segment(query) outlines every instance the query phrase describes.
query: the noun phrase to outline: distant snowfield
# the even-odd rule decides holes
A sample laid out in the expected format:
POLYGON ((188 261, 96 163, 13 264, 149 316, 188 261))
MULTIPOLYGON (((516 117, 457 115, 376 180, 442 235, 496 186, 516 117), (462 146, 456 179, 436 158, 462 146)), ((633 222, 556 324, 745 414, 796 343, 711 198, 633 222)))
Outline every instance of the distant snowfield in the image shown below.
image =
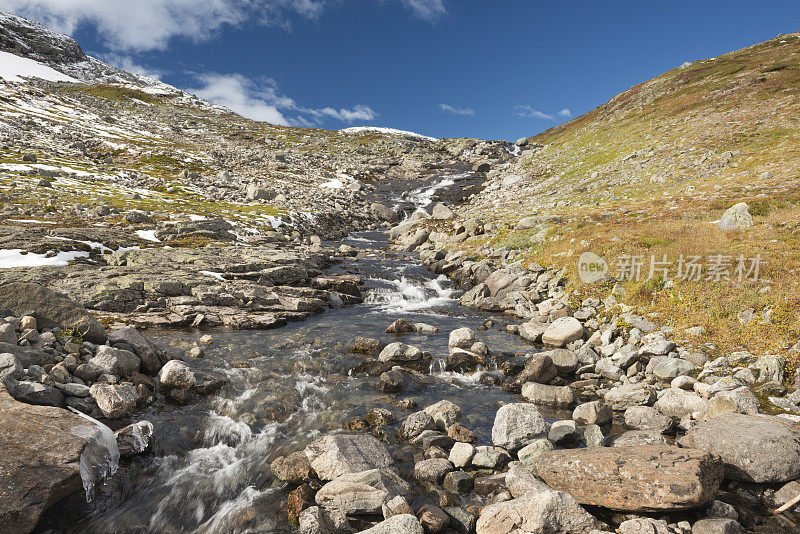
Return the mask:
POLYGON ((339 130, 341 133, 350 134, 355 134, 367 132, 371 132, 413 137, 433 141, 437 141, 438 139, 413 132, 383 127, 352 127, 339 130))
POLYGON ((0 52, 0 78, 10 82, 25 82, 24 77, 33 77, 51 81, 79 82, 78 80, 31 59, 25 58, 6 52, 0 52))

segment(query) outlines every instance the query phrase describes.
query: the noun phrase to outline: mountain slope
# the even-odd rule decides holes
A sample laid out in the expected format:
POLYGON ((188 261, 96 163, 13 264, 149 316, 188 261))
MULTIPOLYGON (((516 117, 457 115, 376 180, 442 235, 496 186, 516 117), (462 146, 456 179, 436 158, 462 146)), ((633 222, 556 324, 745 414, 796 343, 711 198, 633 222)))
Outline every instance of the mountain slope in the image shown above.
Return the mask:
POLYGON ((789 34, 715 58, 684 65, 629 89, 593 111, 530 139, 522 157, 492 169, 489 184, 465 208, 464 218, 474 216, 493 223, 496 229, 458 246, 471 250, 510 248, 519 257, 563 267, 572 274, 575 296, 594 293, 607 297, 610 287, 582 284, 577 278, 578 256, 587 251, 604 257, 613 276, 619 259, 636 254, 646 261, 640 281, 619 283, 616 291, 629 304, 640 305, 678 330, 701 325, 714 348, 745 346, 755 349, 783 351, 800 338, 797 246, 800 240, 800 34, 789 34), (715 255, 764 259, 758 281, 711 281, 689 282, 675 279, 680 256, 699 255, 706 261, 715 255), (743 231, 723 231, 716 224, 726 209, 739 202, 747 202, 756 223, 743 231), (674 263, 667 281, 657 275, 648 281, 650 256, 662 259, 664 254, 674 263))

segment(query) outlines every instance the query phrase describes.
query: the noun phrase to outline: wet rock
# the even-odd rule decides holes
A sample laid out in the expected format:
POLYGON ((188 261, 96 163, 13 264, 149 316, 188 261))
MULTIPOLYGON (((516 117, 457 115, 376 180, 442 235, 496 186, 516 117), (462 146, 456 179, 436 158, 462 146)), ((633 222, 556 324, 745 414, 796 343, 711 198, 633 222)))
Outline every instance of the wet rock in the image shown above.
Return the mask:
POLYGON ((312 467, 321 480, 331 480, 343 474, 360 472, 375 469, 382 469, 391 466, 393 462, 385 446, 374 437, 367 435, 342 435, 327 435, 306 447, 305 453, 312 467))
POLYGON ((577 534, 588 534, 602 525, 587 512, 568 494, 553 490, 543 490, 541 491, 530 491, 521 497, 504 502, 488 505, 482 510, 476 526, 476 534, 506 534, 558 532, 577 534))
POLYGON ((163 366, 158 375, 160 384, 168 388, 173 389, 190 390, 197 384, 197 378, 194 371, 186 364, 178 360, 170 360, 163 366))
POLYGON ((138 396, 136 390, 133 385, 129 384, 116 385, 106 384, 95 384, 90 389, 90 394, 97 404, 104 416, 109 419, 115 419, 121 417, 131 411, 136 405, 138 396))
POLYGON ((161 367, 160 352, 156 345, 139 332, 135 327, 125 327, 109 334, 108 341, 113 345, 117 343, 125 343, 134 349, 135 354, 141 359, 141 367, 144 372, 151 373, 155 372, 161 367))
POLYGON ((354 342, 352 352, 370 355, 377 355, 385 348, 386 344, 376 339, 361 337, 357 337, 354 342))
POLYGON ((495 445, 514 452, 520 449, 535 439, 546 436, 546 423, 534 404, 524 403, 511 403, 500 408, 497 412, 492 430, 492 440, 495 445))
POLYGON ((417 361, 423 358, 423 352, 416 347, 398 342, 394 342, 386 346, 380 353, 377 359, 382 362, 395 362, 400 363, 417 361))
POLYGON ((701 449, 719 457, 724 464, 726 478, 739 481, 761 483, 782 483, 800 478, 800 432, 780 418, 759 415, 725 414, 710 420, 700 422, 688 431, 681 443, 687 446, 701 449))
POLYGON ((413 515, 408 514, 394 515, 369 529, 362 531, 362 534, 424 534, 424 530, 417 518, 413 515))
POLYGON ((552 324, 548 326, 542 336, 542 342, 547 345, 557 346, 558 347, 566 345, 582 337, 584 331, 583 327, 579 321, 572 317, 562 317, 555 320, 552 324))
MULTIPOLYGON (((312 529, 312 518, 301 519, 304 511, 308 510, 314 506, 315 502, 315 490, 308 484, 302 484, 290 492, 287 501, 287 515, 290 523, 299 523, 301 528, 312 529)), ((314 519, 318 530, 310 532, 329 532, 325 528, 331 526, 326 524, 326 518, 322 516, 321 511, 319 509, 309 511, 316 516, 314 519)))
POLYGON ((370 426, 390 425, 394 423, 395 419, 391 412, 389 410, 382 408, 373 408, 365 415, 365 419, 370 426))
POLYGON ((380 513, 384 504, 397 495, 407 497, 410 493, 410 486, 392 470, 386 469, 372 469, 359 472, 353 472, 340 475, 320 488, 315 497, 317 504, 326 509, 335 509, 347 514, 361 514, 380 513))
POLYGON ((59 408, 34 406, 16 401, 8 394, 4 386, 0 384, 0 484, 0 524, 5 532, 14 533, 32 532, 37 524, 42 513, 68 495, 82 491, 82 483, 79 468, 81 455, 91 439, 79 436, 74 431, 91 423, 77 415, 59 408))
POLYGON ((142 453, 148 449, 153 440, 153 425, 149 421, 144 420, 129 425, 115 432, 118 449, 121 457, 131 457, 142 453))
POLYGON ((401 318, 393 322, 385 331, 385 333, 392 334, 402 334, 412 332, 413 328, 411 324, 406 320, 401 318))
POLYGON ((615 510, 639 512, 688 509, 702 506, 711 502, 722 480, 724 467, 719 461, 703 451, 666 446, 649 446, 636 448, 598 448, 554 451, 540 455, 536 463, 537 474, 551 487, 570 493, 579 503, 596 505, 615 510))
POLYGON ((308 459, 303 451, 297 451, 288 455, 278 457, 271 462, 270 467, 275 477, 283 482, 294 484, 300 484, 312 478, 315 474, 308 459))
POLYGON ((404 390, 406 374, 398 369, 394 369, 381 373, 378 384, 378 389, 384 393, 397 393, 404 390))
POLYGON ((453 470, 453 466, 447 459, 441 458, 434 458, 415 463, 414 471, 414 477, 421 482, 428 482, 436 484, 441 483, 445 475, 449 472, 453 470))
POLYGON ((100 344, 105 343, 107 336, 104 328, 83 306, 61 294, 36 283, 13 282, 0 285, 0 300, 3 304, 3 308, 18 316, 30 314, 36 317, 38 327, 44 329, 54 329, 58 328, 71 329, 82 335, 83 339, 91 342, 100 344))
POLYGON ((424 323, 413 323, 412 326, 414 332, 425 335, 432 335, 438 333, 438 328, 434 326, 424 323))
POLYGON ((478 341, 476 334, 472 329, 464 327, 451 331, 449 335, 448 344, 449 348, 459 348, 469 350, 472 346, 472 345, 478 341))
POLYGON ((522 386, 521 393, 527 400, 535 404, 557 407, 569 407, 573 405, 575 401, 575 390, 569 386, 554 386, 532 382, 528 382, 522 386))

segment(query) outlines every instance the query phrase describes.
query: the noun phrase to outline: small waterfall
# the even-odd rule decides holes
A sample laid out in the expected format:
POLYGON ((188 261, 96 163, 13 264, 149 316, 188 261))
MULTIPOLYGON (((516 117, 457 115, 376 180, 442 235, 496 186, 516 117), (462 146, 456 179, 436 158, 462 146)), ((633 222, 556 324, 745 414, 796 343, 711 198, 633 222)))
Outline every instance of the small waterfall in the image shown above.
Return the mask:
POLYGON ((398 313, 419 311, 452 304, 454 300, 452 297, 454 290, 446 286, 448 282, 447 278, 443 276, 433 279, 420 282, 412 281, 402 275, 400 278, 391 280, 374 278, 368 281, 378 286, 369 290, 365 303, 387 313, 398 313))

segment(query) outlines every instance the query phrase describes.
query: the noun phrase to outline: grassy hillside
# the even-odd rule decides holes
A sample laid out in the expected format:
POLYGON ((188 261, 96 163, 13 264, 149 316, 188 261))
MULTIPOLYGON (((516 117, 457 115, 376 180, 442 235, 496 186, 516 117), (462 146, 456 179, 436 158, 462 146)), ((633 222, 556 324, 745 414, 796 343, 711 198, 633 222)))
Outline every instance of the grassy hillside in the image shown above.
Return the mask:
POLYGON ((606 258, 613 276, 619 255, 643 255, 645 262, 642 280, 619 283, 617 290, 620 300, 658 317, 660 322, 682 330, 700 325, 706 331, 696 342, 712 352, 743 347, 756 352, 785 352, 800 339, 800 259, 800 127, 800 34, 780 36, 761 44, 676 69, 627 90, 591 112, 530 139, 542 146, 526 152, 521 161, 494 172, 498 187, 474 198, 467 212, 496 223, 497 229, 461 245, 475 251, 486 245, 516 249, 519 257, 564 267, 572 276, 575 301, 589 294, 608 296, 611 286, 581 284, 576 276, 578 255, 587 250, 606 258), (664 254, 675 263, 682 255, 729 255, 736 259, 740 255, 763 258, 759 281, 679 281, 669 284, 659 276, 646 281, 651 254, 662 260, 664 254), (746 230, 722 231, 715 223, 726 209, 739 202, 748 202, 755 224, 746 230), (522 184, 508 189, 498 185, 503 178, 513 174, 524 177, 522 184), (516 230, 518 220, 533 215, 542 223, 530 229, 516 230))

